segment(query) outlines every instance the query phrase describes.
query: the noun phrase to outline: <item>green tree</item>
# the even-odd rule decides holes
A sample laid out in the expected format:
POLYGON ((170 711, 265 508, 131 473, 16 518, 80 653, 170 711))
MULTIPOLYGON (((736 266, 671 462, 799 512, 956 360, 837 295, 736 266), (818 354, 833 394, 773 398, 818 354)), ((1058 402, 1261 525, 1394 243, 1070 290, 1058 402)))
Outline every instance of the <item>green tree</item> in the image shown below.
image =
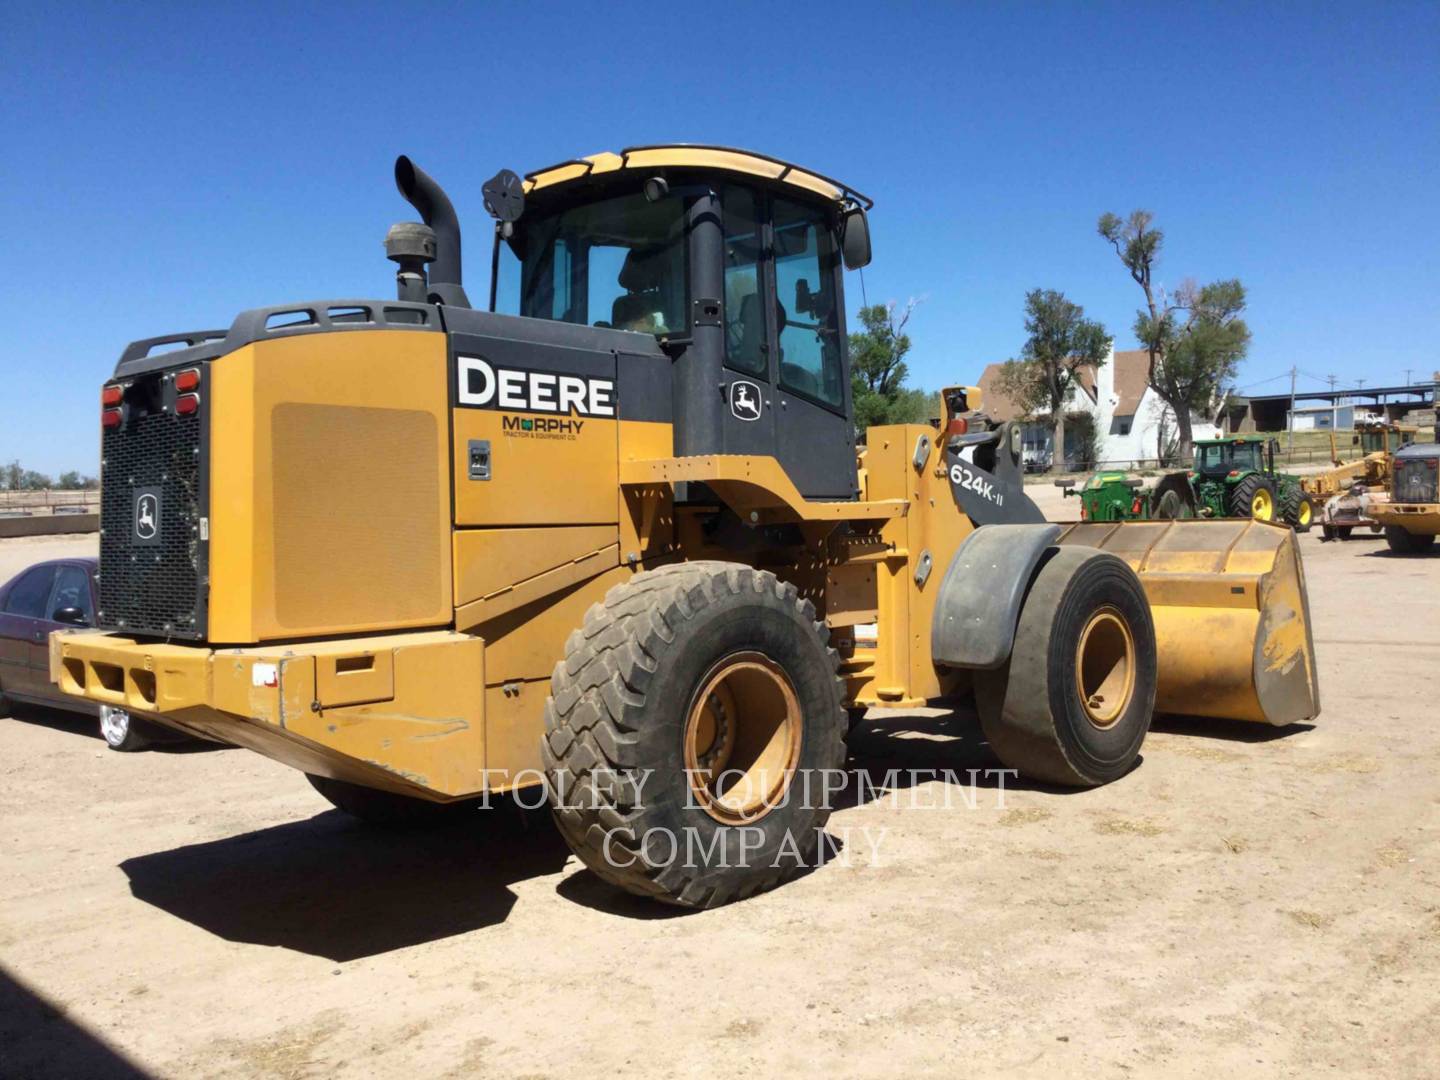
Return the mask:
MULTIPOLYGON (((1210 414, 1216 407, 1223 385, 1233 379, 1252 339, 1242 315, 1246 305, 1245 289, 1238 279, 1222 280, 1200 287, 1187 280, 1170 296, 1152 280, 1163 243, 1163 232, 1153 227, 1153 214, 1137 209, 1124 221, 1109 212, 1098 218, 1098 232, 1112 247, 1145 295, 1145 307, 1137 311, 1134 332, 1148 354, 1148 384, 1173 411, 1179 448, 1186 462, 1193 457, 1192 413, 1210 414)), ((1156 454, 1164 458, 1165 446, 1159 445, 1156 454)))
POLYGON ((61 490, 81 490, 84 486, 84 479, 78 471, 71 470, 60 474, 56 482, 57 488, 61 490))
POLYGON ((1065 460, 1065 409, 1082 366, 1099 367, 1106 361, 1113 340, 1100 322, 1084 318, 1084 308, 1067 299, 1061 291, 1039 288, 1028 291, 1025 298, 1025 329, 1028 336, 1023 346, 1021 359, 1007 361, 1002 368, 999 381, 1002 391, 1017 402, 1027 414, 1049 410, 1054 428, 1054 460, 1058 465, 1065 460))
POLYGON ((0 485, 6 490, 14 491, 20 490, 25 471, 18 460, 14 460, 0 469, 0 485))
POLYGON ((47 490, 54 486, 52 479, 48 475, 32 470, 25 470, 20 479, 19 488, 24 490, 31 491, 47 490))
POLYGON ((858 315, 865 330, 848 335, 855 424, 858 433, 873 425, 923 422, 938 414, 938 395, 906 386, 908 367, 904 359, 912 344, 905 328, 918 302, 912 299, 899 312, 895 303, 863 306, 858 315))

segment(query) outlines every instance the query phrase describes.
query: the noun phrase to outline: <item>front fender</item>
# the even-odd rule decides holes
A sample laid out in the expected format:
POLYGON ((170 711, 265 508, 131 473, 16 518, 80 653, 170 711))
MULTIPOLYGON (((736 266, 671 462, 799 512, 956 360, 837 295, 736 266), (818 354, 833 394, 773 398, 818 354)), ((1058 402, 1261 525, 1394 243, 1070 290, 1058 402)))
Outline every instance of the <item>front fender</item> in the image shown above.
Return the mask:
POLYGON ((932 619, 932 658, 936 664, 965 668, 996 668, 1009 657, 1021 608, 1034 573, 1062 530, 1059 524, 990 524, 975 530, 957 549, 940 585, 932 619))

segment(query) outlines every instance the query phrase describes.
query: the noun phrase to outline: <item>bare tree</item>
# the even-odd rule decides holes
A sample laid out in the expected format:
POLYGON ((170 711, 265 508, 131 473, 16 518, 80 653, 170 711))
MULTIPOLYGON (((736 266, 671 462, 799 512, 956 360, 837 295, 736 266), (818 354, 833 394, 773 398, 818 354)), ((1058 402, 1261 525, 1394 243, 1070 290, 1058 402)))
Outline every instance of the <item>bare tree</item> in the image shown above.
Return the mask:
MULTIPOLYGON (((1241 316, 1246 306, 1245 289, 1238 279, 1218 281, 1201 287, 1188 279, 1170 296, 1153 282, 1153 273, 1163 242, 1163 232, 1152 227, 1153 214, 1136 209, 1125 222, 1108 212, 1098 220, 1098 233, 1110 244, 1145 295, 1145 307, 1137 312, 1134 331, 1148 353, 1147 383, 1174 411, 1179 449, 1187 461, 1193 456, 1192 413, 1213 414, 1223 383, 1233 379, 1250 343, 1250 331, 1241 316)), ((1164 444, 1158 448, 1163 458, 1164 444)))

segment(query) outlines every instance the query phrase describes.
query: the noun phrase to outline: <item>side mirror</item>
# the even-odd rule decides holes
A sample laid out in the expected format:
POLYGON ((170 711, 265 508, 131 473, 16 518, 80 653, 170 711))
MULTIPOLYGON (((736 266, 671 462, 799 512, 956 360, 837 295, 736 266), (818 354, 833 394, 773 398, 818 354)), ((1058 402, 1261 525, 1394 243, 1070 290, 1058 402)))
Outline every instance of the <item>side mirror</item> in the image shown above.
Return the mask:
POLYGON ((840 227, 842 256, 845 268, 853 270, 862 268, 871 262, 871 244, 867 217, 864 210, 857 205, 844 212, 840 227))
POLYGON ((79 626, 87 626, 89 621, 82 609, 72 606, 58 608, 51 616, 53 622, 79 626))
POLYGON ((1065 489, 1069 489, 1074 487, 1076 483, 1075 479, 1071 478, 1054 480, 1053 482, 1054 486, 1065 489))
POLYGON ((1145 482, 1140 478, 1127 478, 1121 482, 1124 486, 1133 490, 1141 488, 1145 482))

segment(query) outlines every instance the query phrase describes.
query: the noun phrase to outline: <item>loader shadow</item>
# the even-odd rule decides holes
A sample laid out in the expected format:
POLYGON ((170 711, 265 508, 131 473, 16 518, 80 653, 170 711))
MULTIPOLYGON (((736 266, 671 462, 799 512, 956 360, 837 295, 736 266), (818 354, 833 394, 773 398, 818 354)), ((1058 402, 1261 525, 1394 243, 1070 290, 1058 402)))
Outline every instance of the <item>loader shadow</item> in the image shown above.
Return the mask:
POLYGON ((104 1077, 119 1080, 141 1080, 149 1075, 102 1039, 69 1015, 66 1007, 52 1002, 0 967, 0 1075, 33 1078, 58 1077, 104 1077))
POLYGON ((281 947, 337 961, 354 960, 462 934, 505 921, 516 900, 512 884, 560 871, 570 853, 544 813, 523 811, 505 802, 461 816, 438 827, 432 823, 409 828, 369 827, 333 810, 306 820, 127 860, 120 865, 135 897, 230 942, 281 947))
POLYGON ((1151 731, 1161 733, 1257 744, 1288 738, 1313 730, 1315 725, 1311 723, 1297 723, 1278 727, 1254 722, 1176 715, 1157 715, 1152 719, 1151 731))
MULTIPOLYGON (((898 710, 872 710, 849 735, 848 783, 835 800, 836 811, 860 806, 899 791, 935 781, 967 790, 1014 790, 1074 796, 1080 790, 1030 780, 1007 769, 990 748, 970 701, 947 702, 943 711, 928 709, 923 713, 898 710)), ((1143 757, 1136 760, 1135 769, 1143 762, 1143 757)))
MULTIPOLYGON (((1075 796, 1084 792, 1030 781, 1007 771, 986 743, 972 705, 967 702, 947 703, 943 710, 873 710, 849 735, 844 787, 827 792, 833 811, 849 810, 935 781, 953 790, 928 793, 923 800, 923 805, 962 807, 979 791, 1024 790, 1075 796)), ((682 908, 626 894, 583 867, 560 882, 556 893, 573 902, 621 918, 645 920, 703 916, 708 912, 682 908)), ((783 890, 843 855, 844 829, 822 833, 820 848, 810 862, 781 886, 783 890)))

